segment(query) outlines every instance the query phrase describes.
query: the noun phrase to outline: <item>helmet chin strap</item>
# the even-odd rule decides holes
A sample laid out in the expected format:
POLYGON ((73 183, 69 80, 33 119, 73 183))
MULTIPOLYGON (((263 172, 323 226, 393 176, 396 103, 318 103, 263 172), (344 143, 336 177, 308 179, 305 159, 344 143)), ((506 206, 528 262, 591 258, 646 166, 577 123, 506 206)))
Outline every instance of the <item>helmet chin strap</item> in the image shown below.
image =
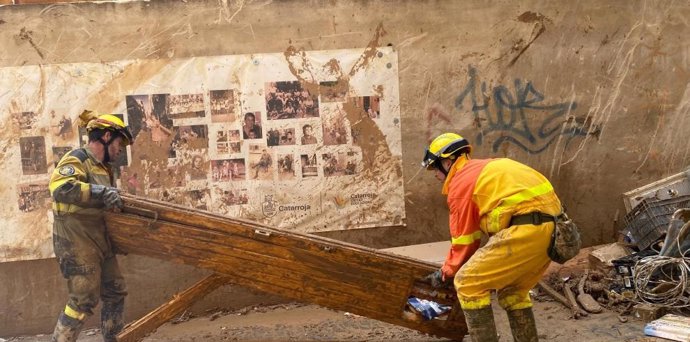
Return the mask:
POLYGON ((437 164, 437 169, 441 171, 444 175, 446 178, 448 175, 449 171, 444 168, 442 161, 444 160, 439 160, 439 162, 437 164))
POLYGON ((111 160, 110 161, 109 149, 109 145, 113 142, 112 133, 111 134, 111 139, 107 142, 104 141, 102 135, 98 140, 104 147, 104 157, 102 161, 105 164, 109 163, 111 160))

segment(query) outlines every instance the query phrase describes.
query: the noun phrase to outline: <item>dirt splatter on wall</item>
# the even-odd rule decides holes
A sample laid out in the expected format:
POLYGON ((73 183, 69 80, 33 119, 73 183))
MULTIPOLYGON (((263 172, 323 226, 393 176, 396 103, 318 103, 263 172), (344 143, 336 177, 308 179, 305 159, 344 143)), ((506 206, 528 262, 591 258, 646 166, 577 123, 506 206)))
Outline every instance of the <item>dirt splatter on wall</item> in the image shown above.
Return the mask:
POLYGON ((25 225, 0 239, 0 262, 50 257, 50 229, 40 228, 40 232, 31 231, 30 227, 50 227, 51 200, 47 188, 48 178, 59 158, 71 149, 86 146, 86 131, 76 125, 78 113, 85 108, 121 116, 131 129, 136 141, 113 165, 118 185, 128 193, 256 221, 292 231, 311 232, 402 225, 405 217, 403 198, 397 67, 397 55, 391 48, 371 46, 364 49, 321 51, 288 50, 285 54, 264 54, 173 59, 166 62, 141 60, 0 68, 3 86, 7 88, 21 86, 21 91, 3 99, 3 118, 14 126, 2 134, 11 149, 3 158, 3 171, 20 170, 19 182, 8 198, 16 198, 3 213, 5 221, 28 219, 41 224, 25 225))

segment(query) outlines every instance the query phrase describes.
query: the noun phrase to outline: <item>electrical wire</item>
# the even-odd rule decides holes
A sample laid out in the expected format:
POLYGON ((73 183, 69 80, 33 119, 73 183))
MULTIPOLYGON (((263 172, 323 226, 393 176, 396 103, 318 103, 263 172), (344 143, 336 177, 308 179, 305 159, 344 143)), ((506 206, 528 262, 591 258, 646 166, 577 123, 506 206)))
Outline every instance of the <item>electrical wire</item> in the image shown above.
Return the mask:
POLYGON ((690 297, 687 292, 689 282, 688 277, 690 274, 690 258, 672 257, 654 255, 640 259, 636 264, 633 278, 635 286, 635 293, 638 300, 644 303, 676 308, 681 308, 690 307, 690 297))
MULTIPOLYGON (((681 246, 681 235, 683 240, 687 234, 678 234, 674 242, 678 248, 681 257, 675 257, 659 255, 649 256, 641 259, 636 263, 633 277, 636 297, 640 302, 674 308, 683 308, 690 307, 690 295, 688 286, 689 282, 688 277, 690 274, 690 258, 684 257, 687 251, 682 251, 681 246)), ((690 225, 687 222, 680 231, 686 232, 690 225)))

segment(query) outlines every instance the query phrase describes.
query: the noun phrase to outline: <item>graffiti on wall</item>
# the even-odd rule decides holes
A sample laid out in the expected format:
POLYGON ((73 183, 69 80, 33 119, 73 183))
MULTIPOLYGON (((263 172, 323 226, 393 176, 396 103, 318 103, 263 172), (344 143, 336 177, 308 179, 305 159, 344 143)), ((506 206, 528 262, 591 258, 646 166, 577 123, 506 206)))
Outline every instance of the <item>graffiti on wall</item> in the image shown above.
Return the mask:
POLYGON ((577 107, 576 101, 550 103, 544 94, 538 90, 531 81, 516 78, 512 86, 498 85, 489 88, 485 81, 480 82, 476 68, 470 66, 468 73, 469 78, 465 87, 455 99, 454 105, 458 109, 470 108, 475 126, 479 131, 474 140, 475 144, 482 145, 486 142, 491 142, 492 151, 496 152, 505 144, 511 144, 530 154, 537 154, 547 150, 560 135, 566 137, 566 145, 575 137, 596 133, 597 129, 592 129, 586 121, 574 117, 572 113, 577 107))

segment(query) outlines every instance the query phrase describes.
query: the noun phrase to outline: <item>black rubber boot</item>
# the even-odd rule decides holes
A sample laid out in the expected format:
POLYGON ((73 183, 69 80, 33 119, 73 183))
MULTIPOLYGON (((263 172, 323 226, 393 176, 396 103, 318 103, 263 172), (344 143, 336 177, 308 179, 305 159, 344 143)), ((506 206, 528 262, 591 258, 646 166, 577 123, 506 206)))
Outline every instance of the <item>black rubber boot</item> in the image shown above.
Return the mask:
POLYGON ((101 309, 101 329, 104 342, 116 342, 116 337, 122 330, 124 326, 123 311, 124 313, 124 299, 116 303, 108 302, 103 302, 103 306, 101 309))
POLYGON ((59 317, 53 334, 50 342, 73 342, 77 341, 78 336, 84 325, 84 321, 73 318, 68 316, 63 312, 59 317))
POLYGON ((534 315, 531 307, 528 308, 510 311, 507 311, 508 318, 513 338, 515 342, 538 342, 538 337, 534 315))
POLYGON ((468 332, 473 342, 498 342, 498 338, 493 313, 491 306, 485 308, 470 310, 463 310, 468 329, 468 332))

